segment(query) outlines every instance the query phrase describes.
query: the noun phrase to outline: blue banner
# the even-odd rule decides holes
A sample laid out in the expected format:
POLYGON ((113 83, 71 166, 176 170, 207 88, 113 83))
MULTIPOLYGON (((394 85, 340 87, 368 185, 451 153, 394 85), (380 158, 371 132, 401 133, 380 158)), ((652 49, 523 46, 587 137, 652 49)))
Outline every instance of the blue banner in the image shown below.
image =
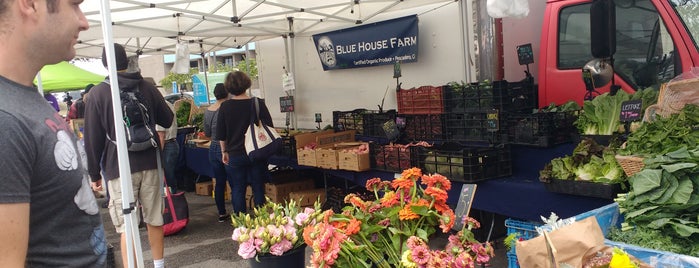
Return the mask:
POLYGON ((409 16, 325 33, 313 35, 313 39, 319 55, 324 70, 344 69, 393 64, 397 62, 416 62, 418 54, 418 20, 416 15, 409 16))

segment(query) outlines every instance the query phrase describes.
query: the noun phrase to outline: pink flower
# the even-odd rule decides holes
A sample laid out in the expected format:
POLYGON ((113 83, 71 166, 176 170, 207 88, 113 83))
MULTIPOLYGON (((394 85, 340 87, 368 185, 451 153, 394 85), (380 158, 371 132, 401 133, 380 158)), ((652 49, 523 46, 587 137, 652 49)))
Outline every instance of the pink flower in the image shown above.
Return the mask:
POLYGON ((248 259, 253 258, 256 254, 256 248, 254 244, 253 245, 252 240, 247 240, 249 241, 244 242, 239 245, 238 254, 244 259, 248 259))
POLYGON ((243 227, 239 227, 235 229, 233 233, 232 238, 235 241, 239 241, 240 236, 243 234, 247 233, 247 228, 243 227))
POLYGON ((283 228, 279 228, 273 225, 267 225, 267 232, 268 232, 270 237, 277 237, 282 235, 283 228))
POLYGON ((270 253, 273 255, 280 256, 292 248, 292 246, 291 242, 285 239, 282 239, 281 241, 275 244, 270 247, 270 253))
POLYGON ((305 209, 304 207, 304 212, 302 212, 308 215, 310 215, 314 213, 315 211, 315 209, 310 207, 306 207, 305 209))
POLYGON ((306 222, 307 222, 308 218, 309 218, 309 214, 304 213, 300 213, 296 215, 295 220, 296 225, 301 226, 306 222))
POLYGON ((408 248, 413 249, 419 246, 425 246, 426 244, 423 240, 416 236, 410 236, 406 242, 408 248))
POLYGON ((429 261, 431 255, 429 251, 425 246, 420 245, 413 248, 412 249, 412 260, 416 263, 422 265, 426 265, 429 261))
POLYGON ((474 268, 475 264, 472 257, 467 251, 462 251, 454 260, 454 267, 457 268, 474 268))

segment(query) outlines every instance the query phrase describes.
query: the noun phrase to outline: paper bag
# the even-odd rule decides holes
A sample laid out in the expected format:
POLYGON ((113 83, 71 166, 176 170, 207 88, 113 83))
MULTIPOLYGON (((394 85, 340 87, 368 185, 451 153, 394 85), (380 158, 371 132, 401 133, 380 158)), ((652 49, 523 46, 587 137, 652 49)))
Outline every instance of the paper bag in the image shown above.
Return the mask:
MULTIPOLYGON (((595 217, 590 217, 553 231, 549 235, 552 244, 557 251, 553 254, 555 258, 555 263, 565 263, 575 267, 581 267, 581 263, 582 257, 590 248, 604 244, 604 237, 601 229, 595 217)), ((541 236, 529 240, 521 241, 516 242, 516 254, 520 267, 525 268, 552 268, 549 260, 545 238, 541 236)))

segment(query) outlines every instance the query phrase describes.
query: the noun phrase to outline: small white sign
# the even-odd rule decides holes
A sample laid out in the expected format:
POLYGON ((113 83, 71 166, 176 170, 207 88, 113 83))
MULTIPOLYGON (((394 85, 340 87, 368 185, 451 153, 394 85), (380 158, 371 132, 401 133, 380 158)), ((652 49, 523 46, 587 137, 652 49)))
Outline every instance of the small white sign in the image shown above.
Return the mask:
POLYGON ((282 86, 284 91, 286 92, 290 91, 295 90, 295 85, 294 78, 292 73, 284 73, 282 77, 282 86))

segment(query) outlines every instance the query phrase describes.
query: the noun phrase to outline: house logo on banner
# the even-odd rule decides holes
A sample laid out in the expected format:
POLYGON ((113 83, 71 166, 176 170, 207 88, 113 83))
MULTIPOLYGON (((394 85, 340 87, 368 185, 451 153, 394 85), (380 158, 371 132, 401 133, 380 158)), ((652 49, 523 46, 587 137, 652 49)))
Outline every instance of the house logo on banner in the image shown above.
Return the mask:
POLYGON ((323 36, 318 39, 317 45, 321 62, 325 66, 329 68, 333 68, 336 66, 337 60, 336 62, 335 51, 334 46, 332 41, 328 36, 323 36))
POLYGON ((393 64, 398 61, 402 63, 417 62, 418 50, 418 20, 416 15, 409 16, 325 33, 318 34, 313 37, 324 70, 355 68, 393 64))

